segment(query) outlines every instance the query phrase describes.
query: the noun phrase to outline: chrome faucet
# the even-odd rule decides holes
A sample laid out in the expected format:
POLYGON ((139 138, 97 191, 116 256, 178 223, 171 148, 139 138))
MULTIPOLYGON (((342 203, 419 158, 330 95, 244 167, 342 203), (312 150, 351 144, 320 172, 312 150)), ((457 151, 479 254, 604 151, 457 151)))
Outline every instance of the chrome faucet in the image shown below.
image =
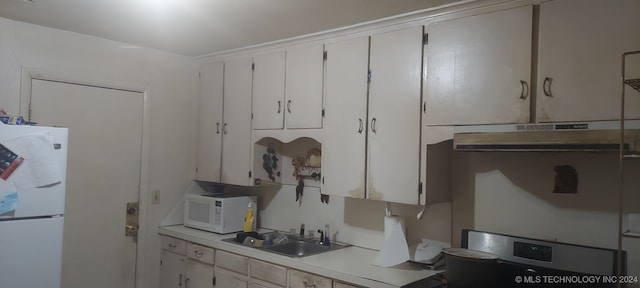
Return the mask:
POLYGON ((320 235, 320 244, 326 246, 330 246, 330 239, 329 224, 326 224, 324 228, 324 231, 320 229, 317 230, 320 235))

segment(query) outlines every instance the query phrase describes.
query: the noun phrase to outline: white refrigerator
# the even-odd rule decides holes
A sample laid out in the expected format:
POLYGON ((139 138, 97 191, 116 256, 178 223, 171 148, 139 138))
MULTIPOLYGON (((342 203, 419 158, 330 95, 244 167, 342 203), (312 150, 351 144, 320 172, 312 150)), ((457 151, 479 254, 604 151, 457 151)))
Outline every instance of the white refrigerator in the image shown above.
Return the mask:
POLYGON ((68 138, 68 128, 61 128, 18 125, 6 125, 0 122, 0 287, 13 288, 59 288, 61 279, 62 250, 68 138))

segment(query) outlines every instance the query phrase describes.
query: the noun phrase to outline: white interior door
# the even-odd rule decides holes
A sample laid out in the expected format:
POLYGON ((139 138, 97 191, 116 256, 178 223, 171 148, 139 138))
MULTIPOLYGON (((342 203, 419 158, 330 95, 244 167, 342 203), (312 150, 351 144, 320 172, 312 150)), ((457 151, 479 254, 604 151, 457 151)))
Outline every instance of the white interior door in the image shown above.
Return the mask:
POLYGON ((69 128, 69 144, 63 249, 62 288, 101 287, 108 288, 117 287, 122 288, 135 287, 136 243, 134 238, 124 236, 126 202, 138 202, 140 179, 143 107, 143 93, 35 79, 33 78, 31 92, 31 121, 48 126, 63 126, 69 128))

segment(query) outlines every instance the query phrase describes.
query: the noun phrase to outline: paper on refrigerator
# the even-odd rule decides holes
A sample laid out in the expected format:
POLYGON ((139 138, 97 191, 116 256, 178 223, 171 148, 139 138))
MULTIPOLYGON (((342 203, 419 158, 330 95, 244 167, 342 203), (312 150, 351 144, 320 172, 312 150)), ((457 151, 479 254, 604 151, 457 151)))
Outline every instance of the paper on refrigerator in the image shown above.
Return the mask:
POLYGON ((11 176, 18 191, 28 189, 56 184, 61 182, 62 178, 55 152, 51 135, 48 133, 39 133, 25 136, 24 136, 3 141, 1 144, 15 153, 24 159, 19 167, 15 170, 11 176))

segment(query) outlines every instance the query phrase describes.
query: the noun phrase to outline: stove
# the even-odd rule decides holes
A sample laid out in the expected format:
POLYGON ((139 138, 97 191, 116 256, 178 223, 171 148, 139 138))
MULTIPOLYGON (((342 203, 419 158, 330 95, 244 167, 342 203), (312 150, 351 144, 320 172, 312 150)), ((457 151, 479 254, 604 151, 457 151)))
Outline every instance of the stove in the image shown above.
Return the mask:
MULTIPOLYGON (((463 230, 461 246, 464 248, 492 253, 499 257, 496 274, 499 287, 616 287, 617 263, 618 255, 617 250, 557 242, 467 229, 463 230)), ((623 263, 622 275, 626 275, 626 252, 623 251, 622 256, 623 263)))

